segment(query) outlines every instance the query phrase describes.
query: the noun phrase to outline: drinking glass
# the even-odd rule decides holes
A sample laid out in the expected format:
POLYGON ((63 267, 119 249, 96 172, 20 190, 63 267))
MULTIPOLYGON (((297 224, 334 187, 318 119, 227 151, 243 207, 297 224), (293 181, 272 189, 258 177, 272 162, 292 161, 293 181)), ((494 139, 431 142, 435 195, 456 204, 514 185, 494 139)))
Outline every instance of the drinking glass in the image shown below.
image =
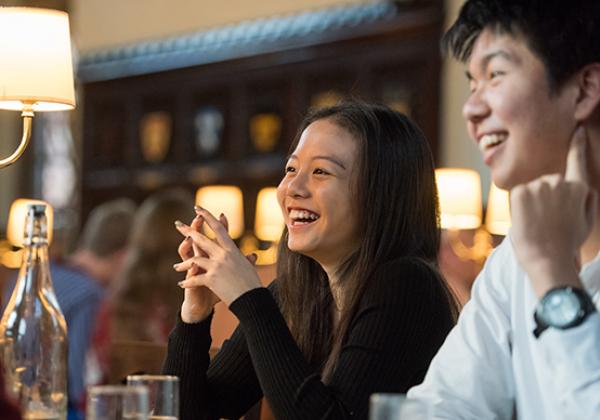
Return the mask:
POLYGON ((127 385, 134 386, 146 386, 149 391, 149 411, 148 418, 152 420, 177 420, 179 417, 179 377, 170 375, 129 375, 127 378, 127 385))
POLYGON ((369 420, 429 420, 432 416, 428 405, 420 400, 407 399, 405 394, 381 393, 371 395, 370 399, 369 420))
POLYGON ((86 420, 148 420, 148 388, 141 386, 107 385, 90 387, 88 391, 86 413, 86 420))

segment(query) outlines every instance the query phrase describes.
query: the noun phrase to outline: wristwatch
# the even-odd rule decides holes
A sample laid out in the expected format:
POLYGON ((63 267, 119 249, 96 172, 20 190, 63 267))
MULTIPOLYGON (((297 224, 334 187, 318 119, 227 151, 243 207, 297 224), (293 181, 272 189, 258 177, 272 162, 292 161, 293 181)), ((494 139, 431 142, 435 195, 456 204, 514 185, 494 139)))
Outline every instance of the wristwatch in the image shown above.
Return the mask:
POLYGON ((533 333, 537 339, 543 331, 550 327, 561 329, 568 329, 580 325, 596 308, 588 294, 583 289, 563 286, 550 289, 542 298, 536 308, 534 315, 536 326, 533 333))

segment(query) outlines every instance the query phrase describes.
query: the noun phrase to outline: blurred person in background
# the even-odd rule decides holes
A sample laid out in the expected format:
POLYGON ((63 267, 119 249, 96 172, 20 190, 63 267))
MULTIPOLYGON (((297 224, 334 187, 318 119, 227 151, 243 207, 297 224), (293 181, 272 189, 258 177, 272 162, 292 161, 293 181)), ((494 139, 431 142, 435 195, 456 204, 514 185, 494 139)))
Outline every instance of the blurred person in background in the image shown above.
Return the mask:
MULTIPOLYGON (((179 233, 173 229, 173 220, 189 217, 193 210, 194 200, 191 193, 178 189, 155 193, 147 198, 138 209, 131 227, 131 238, 123 267, 109 293, 109 297, 103 306, 93 341, 93 350, 100 370, 95 378, 90 378, 89 383, 103 383, 119 381, 124 375, 141 369, 147 373, 150 368, 137 364, 128 371, 126 357, 116 344, 131 342, 141 342, 166 347, 168 335, 175 322, 174 315, 179 307, 183 292, 174 286, 181 277, 173 270, 173 264, 179 261, 177 249, 181 239, 179 233)), ((156 348, 149 345, 147 349, 156 348)))

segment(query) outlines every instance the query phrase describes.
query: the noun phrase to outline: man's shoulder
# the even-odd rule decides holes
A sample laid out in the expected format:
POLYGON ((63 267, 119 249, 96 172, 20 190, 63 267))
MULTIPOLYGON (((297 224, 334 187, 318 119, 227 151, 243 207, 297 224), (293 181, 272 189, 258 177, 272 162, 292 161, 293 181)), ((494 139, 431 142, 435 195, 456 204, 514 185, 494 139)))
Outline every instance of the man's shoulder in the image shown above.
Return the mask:
POLYGON ((482 304, 489 303, 490 299, 503 307, 508 311, 508 307, 516 303, 515 298, 522 301, 528 293, 523 289, 528 287, 525 274, 517 261, 511 241, 510 235, 504 238, 503 242, 494 249, 487 259, 482 269, 473 284, 471 292, 471 299, 479 302, 482 304))
POLYGON ((102 295, 104 291, 98 282, 93 279, 90 275, 83 271, 63 263, 57 262, 52 262, 50 267, 53 285, 57 294, 57 297, 65 292, 69 294, 81 294, 102 295))
POLYGON ((487 278, 493 278, 499 280, 510 281, 514 281, 523 274, 515 255, 510 236, 506 236, 503 240, 491 253, 488 257, 485 263, 478 279, 482 277, 487 278))

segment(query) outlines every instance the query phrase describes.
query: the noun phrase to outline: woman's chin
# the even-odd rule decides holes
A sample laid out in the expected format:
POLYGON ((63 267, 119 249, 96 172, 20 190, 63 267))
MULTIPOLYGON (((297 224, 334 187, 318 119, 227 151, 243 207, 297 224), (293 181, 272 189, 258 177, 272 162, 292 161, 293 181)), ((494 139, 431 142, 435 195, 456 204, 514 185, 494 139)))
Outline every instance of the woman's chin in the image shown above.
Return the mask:
POLYGON ((313 255, 313 254, 309 248, 300 244, 299 244, 292 242, 288 242, 288 249, 293 252, 311 258, 315 257, 313 255))

